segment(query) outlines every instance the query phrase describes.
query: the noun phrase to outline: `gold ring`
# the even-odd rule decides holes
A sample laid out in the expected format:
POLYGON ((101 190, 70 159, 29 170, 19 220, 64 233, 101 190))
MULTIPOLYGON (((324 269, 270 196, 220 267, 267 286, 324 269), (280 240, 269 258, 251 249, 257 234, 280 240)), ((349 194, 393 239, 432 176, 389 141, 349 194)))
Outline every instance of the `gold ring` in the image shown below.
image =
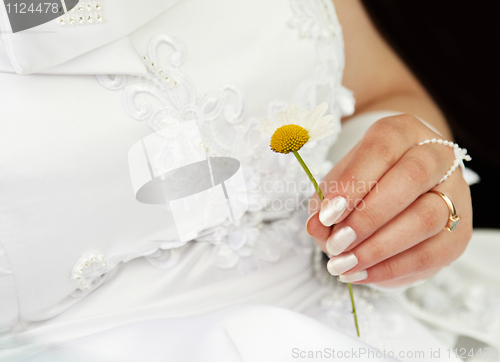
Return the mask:
POLYGON ((446 226, 444 228, 450 232, 454 231, 458 225, 460 220, 460 217, 456 214, 456 210, 454 205, 450 198, 443 193, 439 191, 435 190, 431 190, 430 193, 434 193, 439 196, 444 200, 448 207, 449 211, 449 218, 446 226))

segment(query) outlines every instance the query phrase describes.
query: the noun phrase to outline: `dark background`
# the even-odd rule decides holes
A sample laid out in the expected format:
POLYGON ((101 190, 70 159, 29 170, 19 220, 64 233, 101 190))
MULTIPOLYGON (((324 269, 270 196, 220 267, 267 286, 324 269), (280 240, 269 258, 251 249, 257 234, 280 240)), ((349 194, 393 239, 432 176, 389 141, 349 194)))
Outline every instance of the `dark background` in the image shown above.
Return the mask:
POLYGON ((500 88, 499 56, 500 48, 500 22, 496 2, 460 2, 445 0, 424 1, 398 0, 363 0, 364 5, 378 29, 427 89, 447 118, 452 129, 456 142, 462 147, 467 148, 473 160, 465 165, 480 174, 481 182, 471 187, 474 217, 474 227, 500 228, 500 192, 498 188, 500 177, 500 124, 499 120, 500 88))

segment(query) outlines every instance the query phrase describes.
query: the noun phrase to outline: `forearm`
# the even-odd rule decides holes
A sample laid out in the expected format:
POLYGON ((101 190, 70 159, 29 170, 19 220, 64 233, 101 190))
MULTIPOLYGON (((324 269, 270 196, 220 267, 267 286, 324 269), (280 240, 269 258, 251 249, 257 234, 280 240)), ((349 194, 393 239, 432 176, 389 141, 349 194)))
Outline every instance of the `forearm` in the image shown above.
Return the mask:
POLYGON ((346 64, 344 69, 343 84, 354 92, 356 100, 357 114, 364 112, 378 110, 390 110, 408 113, 420 118, 433 126, 447 139, 451 139, 451 133, 444 117, 437 106, 417 79, 380 35, 374 26, 359 0, 333 0, 343 29, 345 44, 346 64))

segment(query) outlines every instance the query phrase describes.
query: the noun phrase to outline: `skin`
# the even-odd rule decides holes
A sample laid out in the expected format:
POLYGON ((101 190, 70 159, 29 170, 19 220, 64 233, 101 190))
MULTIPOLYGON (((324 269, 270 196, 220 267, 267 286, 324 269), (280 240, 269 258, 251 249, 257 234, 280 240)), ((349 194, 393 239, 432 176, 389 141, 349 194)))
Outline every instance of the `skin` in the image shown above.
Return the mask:
POLYGON ((311 200, 309 213, 314 214, 308 221, 306 229, 325 253, 327 238, 347 225, 357 233, 357 238, 342 255, 353 252, 359 263, 344 275, 366 270, 369 278, 355 283, 362 284, 372 283, 386 287, 397 287, 430 277, 455 260, 464 252, 472 234, 472 210, 469 187, 458 169, 442 184, 436 185, 453 164, 454 156, 451 148, 436 144, 412 147, 425 139, 440 138, 452 141, 451 133, 444 117, 437 106, 409 70, 377 32, 358 0, 335 0, 334 4, 344 33, 346 60, 343 84, 354 92, 356 99, 356 115, 375 110, 390 110, 402 112, 406 114, 380 119, 368 130, 363 138, 323 179, 325 198, 329 200, 339 195, 348 199, 348 208, 333 227, 323 226, 319 220, 320 203, 316 195, 311 200), (449 214, 446 203, 438 196, 427 191, 440 190, 452 200, 461 219, 455 232, 444 230, 449 214), (423 119, 437 129, 442 135, 437 134, 421 123, 416 117, 423 119), (364 186, 345 189, 328 185, 351 184, 364 186), (376 185, 370 193, 364 185, 376 185))

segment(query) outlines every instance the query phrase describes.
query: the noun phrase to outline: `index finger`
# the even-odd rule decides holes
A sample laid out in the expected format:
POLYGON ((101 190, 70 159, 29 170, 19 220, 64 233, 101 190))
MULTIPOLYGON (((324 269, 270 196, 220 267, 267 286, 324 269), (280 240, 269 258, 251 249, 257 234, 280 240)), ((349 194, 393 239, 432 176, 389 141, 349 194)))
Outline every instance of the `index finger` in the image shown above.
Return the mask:
POLYGON ((384 118, 376 122, 366 133, 355 153, 340 175, 337 181, 330 184, 330 189, 322 203, 319 215, 319 221, 326 226, 330 226, 341 221, 347 217, 373 188, 378 182, 420 138, 421 122, 413 116, 405 114, 384 118))
MULTIPOLYGON (((326 252, 325 243, 331 232, 331 227, 326 227, 319 221, 318 212, 321 206, 321 202, 317 193, 314 193, 309 202, 309 212, 310 216, 306 222, 305 228, 307 233, 315 239, 322 250, 326 252)), ((324 195, 329 187, 324 185, 328 185, 328 180, 336 180, 340 175, 356 151, 359 147, 360 141, 328 172, 319 185, 324 195)))

